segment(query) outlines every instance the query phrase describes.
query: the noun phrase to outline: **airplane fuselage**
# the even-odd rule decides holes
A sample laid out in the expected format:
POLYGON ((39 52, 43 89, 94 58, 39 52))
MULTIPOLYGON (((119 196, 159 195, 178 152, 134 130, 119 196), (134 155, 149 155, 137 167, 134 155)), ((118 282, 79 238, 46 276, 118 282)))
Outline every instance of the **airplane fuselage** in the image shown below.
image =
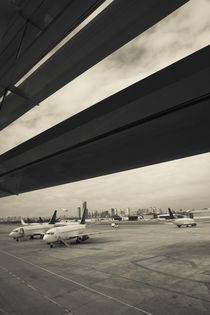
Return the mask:
POLYGON ((37 235, 44 236, 45 233, 49 230, 50 226, 49 224, 39 224, 35 225, 28 225, 16 228, 9 234, 9 236, 17 240, 18 240, 21 238, 28 237, 32 237, 37 235))
POLYGON ((84 236, 84 233, 86 226, 85 224, 67 224, 69 225, 53 228, 49 230, 48 230, 44 236, 43 240, 48 243, 55 243, 61 241, 69 240, 70 239, 82 237, 83 234, 84 236))
POLYGON ((176 219, 172 222, 175 224, 180 228, 182 226, 186 226, 186 227, 190 226, 194 227, 192 226, 196 226, 196 221, 195 223, 194 219, 190 218, 179 218, 181 219, 176 219))

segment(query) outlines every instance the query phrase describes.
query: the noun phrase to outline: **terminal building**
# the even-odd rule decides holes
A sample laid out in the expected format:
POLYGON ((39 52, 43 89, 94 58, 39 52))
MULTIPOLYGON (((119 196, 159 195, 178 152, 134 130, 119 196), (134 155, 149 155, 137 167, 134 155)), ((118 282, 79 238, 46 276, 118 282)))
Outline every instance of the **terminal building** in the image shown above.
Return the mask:
POLYGON ((190 216, 194 218, 195 219, 210 219, 210 208, 207 208, 203 209, 196 209, 189 211, 190 216))

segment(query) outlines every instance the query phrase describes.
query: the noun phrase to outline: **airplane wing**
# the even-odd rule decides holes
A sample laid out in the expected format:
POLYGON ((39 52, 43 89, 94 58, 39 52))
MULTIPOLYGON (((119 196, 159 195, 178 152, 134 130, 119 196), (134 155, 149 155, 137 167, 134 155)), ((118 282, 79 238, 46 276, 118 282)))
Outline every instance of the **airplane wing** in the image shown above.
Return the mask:
MULTIPOLYGON (((86 237, 85 240, 89 238, 90 235, 94 235, 106 233, 115 232, 117 231, 113 229, 109 229, 111 230, 98 231, 94 231, 89 233, 87 230, 86 233, 79 234, 78 236, 79 238, 86 237)), ((59 237, 59 242, 62 242, 66 247, 70 247, 70 243, 69 243, 65 240, 61 238, 63 237, 59 237)), ((73 236, 75 237, 70 237, 69 240, 77 238, 77 236, 73 236)), ((51 249, 53 246, 53 244, 50 244, 51 249)))
POLYGON ((98 231, 94 231, 89 233, 87 230, 86 233, 81 234, 83 235, 89 235, 87 236, 91 235, 104 234, 105 233, 116 232, 117 230, 118 229, 113 229, 113 228, 109 230, 98 231))

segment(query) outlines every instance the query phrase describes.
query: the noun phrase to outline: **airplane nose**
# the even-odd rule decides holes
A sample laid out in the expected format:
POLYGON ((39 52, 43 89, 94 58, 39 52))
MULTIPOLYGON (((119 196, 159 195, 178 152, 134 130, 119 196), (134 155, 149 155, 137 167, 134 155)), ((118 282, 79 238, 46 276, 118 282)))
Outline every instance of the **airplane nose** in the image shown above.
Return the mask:
POLYGON ((45 234, 43 238, 44 241, 47 242, 49 241, 49 239, 48 235, 45 234))

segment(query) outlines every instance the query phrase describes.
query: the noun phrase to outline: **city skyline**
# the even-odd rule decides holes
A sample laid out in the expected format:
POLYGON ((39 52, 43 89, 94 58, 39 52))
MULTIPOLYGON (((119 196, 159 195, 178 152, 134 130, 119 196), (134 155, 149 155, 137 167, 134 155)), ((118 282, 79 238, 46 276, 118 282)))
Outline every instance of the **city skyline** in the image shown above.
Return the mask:
POLYGON ((209 166, 210 154, 200 155, 141 168, 86 180, 26 193, 16 196, 5 197, 1 199, 1 209, 0 216, 5 215, 37 216, 50 215, 54 209, 67 209, 74 214, 77 208, 82 206, 84 200, 88 201, 88 208, 91 212, 97 209, 104 210, 113 208, 124 209, 129 208, 133 209, 153 207, 161 208, 166 211, 168 207, 176 210, 181 209, 201 209, 210 206, 210 198, 209 194, 210 180, 210 170, 209 166))

